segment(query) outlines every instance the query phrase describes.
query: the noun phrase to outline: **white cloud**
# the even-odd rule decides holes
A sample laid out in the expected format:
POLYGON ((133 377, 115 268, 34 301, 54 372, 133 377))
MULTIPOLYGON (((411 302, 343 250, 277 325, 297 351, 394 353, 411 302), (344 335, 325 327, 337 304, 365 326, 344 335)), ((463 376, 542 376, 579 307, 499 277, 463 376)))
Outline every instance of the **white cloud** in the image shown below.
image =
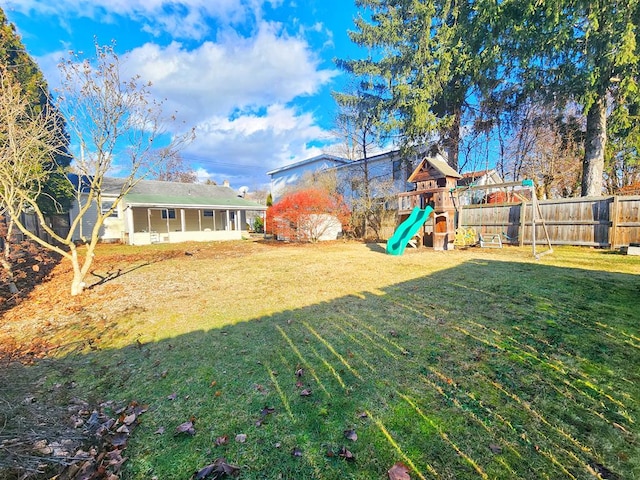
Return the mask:
POLYGON ((276 0, 112 0, 4 0, 4 10, 14 10, 27 15, 37 14, 58 17, 62 24, 67 17, 82 17, 105 22, 110 22, 114 16, 123 16, 142 23, 145 31, 156 33, 167 32, 179 38, 201 38, 210 30, 206 19, 216 19, 222 22, 232 24, 242 23, 252 18, 260 18, 263 4, 270 4, 276 7, 280 2, 276 0))
MULTIPOLYGON (((196 140, 183 153, 184 158, 208 173, 217 183, 227 178, 233 184, 247 183, 247 178, 255 178, 254 182, 265 183, 269 181, 265 174, 269 170, 288 163, 321 154, 320 148, 307 146, 311 139, 326 138, 328 134, 314 124, 313 116, 282 105, 274 105, 267 108, 266 114, 262 116, 246 115, 233 119, 225 117, 214 117, 200 124, 196 130, 196 140)), ((261 186, 250 184, 251 189, 261 186)))
MULTIPOLYGON (((256 186, 252 178, 268 181, 265 171, 321 153, 315 145, 327 139, 328 134, 320 128, 314 115, 298 106, 327 86, 339 72, 321 66, 321 60, 305 38, 306 34, 323 30, 319 22, 307 31, 301 30, 295 35, 288 34, 280 23, 263 21, 258 13, 265 0, 183 0, 171 2, 164 0, 59 0, 55 2, 40 0, 7 0, 20 10, 55 13, 60 12, 91 17, 103 17, 112 14, 146 18, 145 28, 178 28, 178 22, 189 23, 194 29, 202 19, 212 15, 225 16, 229 22, 251 12, 250 36, 238 33, 229 23, 217 27, 215 39, 197 44, 175 41, 167 45, 146 43, 121 56, 125 78, 138 73, 143 81, 151 81, 154 95, 163 100, 166 113, 177 112, 178 119, 196 128, 197 138, 182 155, 197 169, 199 178, 211 178, 218 182, 228 178, 234 185, 249 184, 252 189, 256 186), (167 9, 179 12, 171 19, 167 9), (147 21, 154 14, 158 14, 155 23, 147 21)), ((58 75, 54 67, 61 58, 68 57, 67 52, 55 52, 37 58, 52 88, 56 86, 58 75)))
POLYGON ((143 79, 152 81, 154 95, 166 99, 165 106, 169 112, 176 111, 179 119, 196 128, 196 138, 184 156, 204 169, 218 182, 225 178, 245 183, 242 178, 264 174, 267 170, 320 153, 319 148, 310 148, 306 145, 313 140, 325 138, 329 135, 316 125, 312 114, 302 112, 291 106, 298 98, 314 95, 338 73, 333 70, 323 70, 310 46, 302 39, 284 34, 278 24, 261 22, 254 37, 246 38, 228 30, 215 42, 205 42, 191 51, 176 42, 164 47, 154 44, 147 44, 135 49, 127 55, 125 63, 127 71, 139 73, 143 79))
POLYGON ((232 31, 225 32, 216 43, 205 42, 195 49, 189 51, 176 42, 164 47, 154 44, 147 44, 135 49, 127 55, 126 64, 129 71, 138 73, 144 79, 152 82, 154 91, 159 98, 168 98, 169 109, 178 111, 182 117, 196 122, 215 114, 230 114, 234 110, 265 106, 275 103, 286 103, 299 96, 315 94, 338 73, 333 70, 323 70, 319 68, 319 61, 304 40, 284 34, 277 24, 262 22, 255 36, 248 38, 241 37, 232 31))

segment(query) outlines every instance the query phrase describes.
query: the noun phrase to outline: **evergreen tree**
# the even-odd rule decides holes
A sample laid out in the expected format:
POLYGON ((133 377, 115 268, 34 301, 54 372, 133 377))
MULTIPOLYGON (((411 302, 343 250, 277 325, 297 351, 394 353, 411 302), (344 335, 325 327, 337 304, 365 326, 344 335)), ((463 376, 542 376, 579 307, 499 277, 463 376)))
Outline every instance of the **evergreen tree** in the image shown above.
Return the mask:
POLYGON ((355 21, 357 31, 349 32, 353 42, 368 49, 369 57, 359 60, 338 60, 338 65, 363 80, 373 95, 380 94, 386 114, 383 118, 388 129, 398 130, 405 148, 432 142, 438 132, 440 137, 440 143, 447 151, 449 164, 457 169, 462 120, 465 114, 472 114, 468 99, 473 95, 479 98, 499 73, 499 50, 495 41, 496 24, 501 4, 491 0, 357 0, 356 5, 370 10, 370 17, 359 16, 355 21))
POLYGON ((512 43, 509 49, 518 61, 518 75, 524 97, 538 96, 558 109, 571 102, 581 105, 586 121, 582 181, 582 196, 597 196, 602 194, 603 172, 607 155, 611 159, 621 156, 616 152, 607 153, 609 140, 613 139, 620 147, 629 150, 628 140, 636 139, 634 149, 637 156, 638 122, 637 96, 639 85, 639 71, 640 51, 637 38, 640 25, 640 0, 531 0, 510 3, 507 11, 514 25, 504 38, 512 43))
POLYGON ((66 150, 68 143, 64 127, 64 120, 50 100, 46 80, 36 64, 26 51, 25 47, 16 31, 15 26, 9 22, 3 10, 0 7, 0 67, 4 75, 11 75, 17 84, 21 86, 22 92, 30 103, 31 114, 40 114, 59 125, 51 125, 51 129, 58 132, 62 137, 55 145, 63 145, 63 149, 57 148, 57 153, 51 160, 47 160, 43 167, 49 173, 48 178, 43 186, 38 199, 38 203, 45 215, 67 211, 73 198, 73 191, 65 175, 65 169, 69 166, 71 159, 66 150))

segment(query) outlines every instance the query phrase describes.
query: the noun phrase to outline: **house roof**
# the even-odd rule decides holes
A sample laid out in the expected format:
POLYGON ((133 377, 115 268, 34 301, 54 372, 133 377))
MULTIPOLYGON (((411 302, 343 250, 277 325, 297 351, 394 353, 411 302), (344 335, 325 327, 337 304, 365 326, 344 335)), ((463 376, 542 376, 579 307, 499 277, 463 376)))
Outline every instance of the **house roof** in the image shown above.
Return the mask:
POLYGON ((489 170, 484 170, 468 172, 462 173, 462 177, 458 181, 458 186, 469 186, 479 181, 482 181, 482 184, 494 183, 501 183, 504 181, 495 169, 487 169, 489 170))
MULTIPOLYGON (((135 206, 164 207, 202 207, 206 208, 219 207, 231 207, 243 210, 267 210, 265 206, 238 196, 234 190, 227 186, 205 184, 172 182, 153 180, 139 180, 125 196, 123 200, 124 204, 135 206)), ((104 177, 102 185, 102 194, 108 196, 120 194, 121 190, 127 179, 108 177, 104 177)), ((80 184, 80 180, 76 174, 70 179, 76 186, 80 184)), ((85 192, 88 187, 89 183, 85 177, 82 182, 85 192)))
POLYGON ((440 155, 424 157, 423 159, 408 179, 408 182, 422 181, 417 179, 427 171, 432 178, 450 177, 459 179, 463 177, 451 167, 440 155))
POLYGON ((637 182, 632 184, 624 186, 625 187, 620 188, 619 193, 623 195, 636 195, 640 194, 640 182, 637 182))
POLYGON ((303 166, 325 160, 333 163, 337 166, 351 162, 347 159, 327 154, 322 154, 317 156, 294 163, 290 164, 284 166, 267 172, 267 175, 272 175, 303 166))

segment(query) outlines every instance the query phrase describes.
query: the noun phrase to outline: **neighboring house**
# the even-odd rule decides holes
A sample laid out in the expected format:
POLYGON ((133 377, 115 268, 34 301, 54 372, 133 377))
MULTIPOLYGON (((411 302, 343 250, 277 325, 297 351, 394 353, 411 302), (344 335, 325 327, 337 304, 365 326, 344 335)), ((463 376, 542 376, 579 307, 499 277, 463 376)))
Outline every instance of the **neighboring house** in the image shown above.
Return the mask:
MULTIPOLYGON (((461 173, 462 178, 458 179, 457 184, 458 187, 478 186, 488 186, 503 183, 504 181, 495 169, 488 170, 485 170, 461 173)), ((459 195, 460 203, 462 205, 483 203, 487 201, 487 197, 492 194, 500 191, 500 189, 495 189, 487 188, 487 189, 471 191, 464 194, 459 195)))
POLYGON ((620 188, 620 189, 618 193, 620 195, 640 195, 640 182, 637 182, 632 184, 624 186, 625 187, 620 188))
MULTIPOLYGON (((338 179, 341 183, 347 200, 353 195, 353 183, 364 177, 365 159, 360 159, 353 161, 327 154, 323 154, 312 158, 295 163, 267 172, 271 179, 271 193, 274 201, 281 197, 287 187, 294 186, 308 174, 331 170, 335 170, 338 179)), ((396 193, 406 192, 408 186, 407 179, 423 155, 417 155, 413 158, 403 158, 398 150, 391 151, 366 158, 366 166, 370 181, 389 182, 396 193)))
POLYGON ((287 188, 297 185, 305 175, 326 171, 339 166, 349 163, 349 160, 335 156, 326 154, 317 156, 272 170, 266 173, 271 177, 271 194, 274 202, 283 195, 287 188))
POLYGON ((462 178, 458 179, 457 186, 488 185, 501 183, 505 182, 495 169, 488 170, 485 170, 461 173, 462 178))
MULTIPOLYGON (((247 229, 247 213, 252 212, 264 212, 266 207, 241 197, 227 185, 222 186, 216 185, 183 183, 148 180, 141 180, 124 196, 111 216, 106 218, 100 234, 101 241, 119 241, 133 245, 143 245, 155 243, 174 243, 188 241, 208 241, 241 239, 243 234, 247 229)), ((116 178, 105 178, 102 185, 103 212, 108 210, 116 199, 125 180, 116 178)), ((96 206, 92 205, 91 209, 83 216, 81 227, 74 236, 74 240, 80 241, 90 236, 96 219, 96 206)), ((69 212, 71 223, 79 212, 77 203, 69 212)), ((80 183, 80 179, 76 174, 69 177, 77 187, 80 183)), ((81 188, 87 188, 86 180, 81 188)))

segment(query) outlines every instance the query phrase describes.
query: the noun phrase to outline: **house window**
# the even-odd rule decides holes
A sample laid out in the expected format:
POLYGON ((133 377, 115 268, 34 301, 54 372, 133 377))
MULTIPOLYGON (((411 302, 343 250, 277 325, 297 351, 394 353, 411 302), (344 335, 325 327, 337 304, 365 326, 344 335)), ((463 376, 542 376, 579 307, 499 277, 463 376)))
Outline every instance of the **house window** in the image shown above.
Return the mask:
POLYGON ((214 215, 214 211, 212 210, 203 210, 203 217, 213 217, 214 215))
POLYGON ((109 217, 113 217, 117 218, 118 216, 118 211, 116 207, 110 214, 109 211, 113 206, 112 204, 106 205, 108 204, 102 204, 101 207, 101 214, 104 215, 108 215, 109 217))
POLYGON ((176 218, 176 214, 175 209, 163 209, 162 211, 161 218, 164 219, 174 219, 176 218))
POLYGON ((393 163, 393 180, 401 180, 402 178, 402 160, 394 160, 393 163))

